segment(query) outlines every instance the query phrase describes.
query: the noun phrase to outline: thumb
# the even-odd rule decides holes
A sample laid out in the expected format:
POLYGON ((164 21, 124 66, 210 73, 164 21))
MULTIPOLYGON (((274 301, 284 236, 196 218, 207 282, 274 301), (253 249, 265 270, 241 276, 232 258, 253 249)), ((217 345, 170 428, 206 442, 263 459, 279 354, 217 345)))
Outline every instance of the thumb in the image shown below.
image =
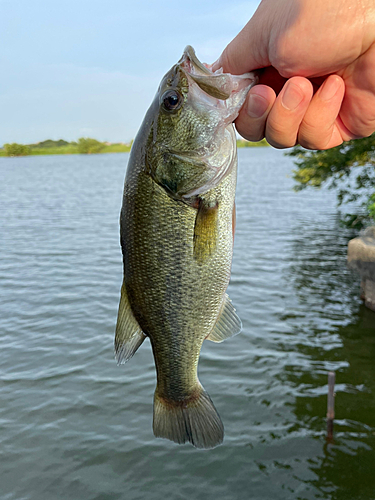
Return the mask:
POLYGON ((258 8, 254 15, 246 25, 240 32, 227 46, 217 61, 212 66, 213 72, 222 67, 225 73, 238 74, 242 74, 254 70, 270 66, 268 51, 269 43, 270 23, 266 20, 262 14, 261 9, 258 8))

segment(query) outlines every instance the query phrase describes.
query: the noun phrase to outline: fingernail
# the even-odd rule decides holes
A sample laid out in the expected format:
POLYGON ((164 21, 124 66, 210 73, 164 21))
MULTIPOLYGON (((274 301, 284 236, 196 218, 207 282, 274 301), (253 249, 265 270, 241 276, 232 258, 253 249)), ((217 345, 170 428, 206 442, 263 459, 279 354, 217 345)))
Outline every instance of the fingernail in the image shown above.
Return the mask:
POLYGON ((251 93, 248 98, 247 110, 247 114, 252 118, 259 118, 263 116, 267 110, 269 105, 268 101, 262 96, 254 93, 251 93))
POLYGON ((288 82, 282 96, 282 105, 287 109, 291 111, 297 108, 302 101, 304 97, 304 95, 299 87, 293 83, 288 82))
POLYGON ((339 86, 338 85, 338 79, 336 78, 332 78, 328 77, 323 84, 320 89, 320 98, 325 101, 328 101, 333 98, 337 91, 339 86))

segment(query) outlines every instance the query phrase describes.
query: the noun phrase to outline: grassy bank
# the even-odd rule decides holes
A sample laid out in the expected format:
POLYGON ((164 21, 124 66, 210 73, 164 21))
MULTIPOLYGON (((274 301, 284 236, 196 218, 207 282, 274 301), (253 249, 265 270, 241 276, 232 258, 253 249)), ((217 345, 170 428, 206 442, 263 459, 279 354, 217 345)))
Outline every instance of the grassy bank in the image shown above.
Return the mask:
POLYGON ((238 139, 237 142, 237 146, 238 148, 255 147, 268 147, 269 145, 265 138, 260 141, 256 142, 252 142, 241 139, 238 139))
POLYGON ((105 143, 89 138, 81 138, 76 141, 69 142, 62 140, 57 141, 49 140, 34 144, 28 144, 26 145, 14 143, 10 144, 4 144, 3 148, 0 148, 0 156, 21 156, 44 155, 77 154, 115 153, 124 152, 130 152, 132 141, 128 144, 122 143, 105 143))
MULTIPOLYGON (((78 154, 118 153, 129 152, 133 141, 127 144, 123 143, 114 143, 102 142, 89 138, 81 138, 76 141, 69 142, 62 140, 57 141, 47 140, 39 143, 26 145, 14 143, 10 144, 5 144, 0 150, 0 156, 20 156, 43 155, 78 154)), ((243 140, 237 140, 237 147, 241 148, 246 147, 260 147, 269 146, 264 138, 263 140, 255 143, 243 140)))

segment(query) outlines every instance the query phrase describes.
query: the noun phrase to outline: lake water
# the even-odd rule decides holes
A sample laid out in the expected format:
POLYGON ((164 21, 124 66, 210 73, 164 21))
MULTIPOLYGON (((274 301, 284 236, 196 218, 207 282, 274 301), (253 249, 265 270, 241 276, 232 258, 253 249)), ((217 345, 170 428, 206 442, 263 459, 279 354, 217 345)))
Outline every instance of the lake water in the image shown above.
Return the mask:
POLYGON ((224 445, 206 452, 153 437, 152 412, 155 373, 150 344, 146 341, 128 364, 117 367, 113 353, 113 339, 122 275, 122 262, 118 224, 127 154, 84 156, 0 158, 0 500, 40 500, 189 499, 198 500, 375 499, 375 313, 363 307, 359 298, 359 277, 346 268, 346 244, 355 234, 339 225, 334 191, 292 192, 292 160, 273 148, 240 149, 237 200, 237 226, 232 276, 229 293, 243 322, 243 333, 221 344, 204 342, 199 368, 200 379, 212 398, 225 425, 224 445), (326 413, 327 371, 336 371, 336 415, 334 443, 326 444, 326 413))

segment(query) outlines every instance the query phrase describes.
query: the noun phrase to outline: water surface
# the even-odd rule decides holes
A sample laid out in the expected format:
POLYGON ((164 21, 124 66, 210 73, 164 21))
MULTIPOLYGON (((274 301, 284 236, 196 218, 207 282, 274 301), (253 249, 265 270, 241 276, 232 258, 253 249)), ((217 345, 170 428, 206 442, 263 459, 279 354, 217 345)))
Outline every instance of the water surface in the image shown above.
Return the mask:
POLYGON ((203 451, 154 438, 152 431, 152 404, 155 385, 155 373, 150 345, 146 341, 128 364, 118 367, 113 356, 113 339, 122 274, 118 221, 128 154, 85 156, 0 158, 0 237, 0 499, 21 500, 191 499, 195 500, 270 499, 375 499, 375 313, 363 308, 359 299, 359 278, 346 268, 346 244, 354 234, 340 225, 333 191, 292 192, 292 161, 277 150, 262 148, 239 150, 239 178, 237 200, 237 227, 232 276, 229 293, 243 322, 243 333, 221 344, 204 342, 199 368, 200 379, 215 403, 225 425, 225 444, 213 450, 203 451), (337 371, 335 443, 325 443, 327 376, 329 370, 337 371))

